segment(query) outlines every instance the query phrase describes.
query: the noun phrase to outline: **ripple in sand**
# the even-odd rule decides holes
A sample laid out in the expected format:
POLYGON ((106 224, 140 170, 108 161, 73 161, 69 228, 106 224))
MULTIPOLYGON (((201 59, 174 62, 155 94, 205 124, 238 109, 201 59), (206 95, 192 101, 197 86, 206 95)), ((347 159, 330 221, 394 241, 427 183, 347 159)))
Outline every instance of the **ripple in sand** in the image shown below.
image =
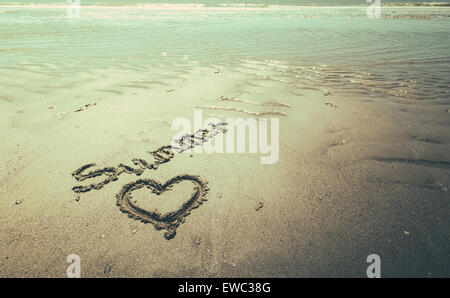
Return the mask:
POLYGON ((121 91, 109 89, 98 89, 95 91, 102 92, 111 93, 117 95, 122 95, 123 93, 121 91))
POLYGON ((387 158, 376 157, 371 159, 381 162, 388 163, 402 163, 412 165, 428 167, 436 168, 441 169, 450 169, 450 162, 446 161, 432 160, 423 159, 401 158, 387 158))
POLYGON ((203 109, 220 110, 227 111, 231 111, 240 113, 254 116, 258 117, 263 116, 287 116, 287 114, 283 112, 275 111, 258 112, 248 111, 243 109, 232 107, 227 107, 207 106, 198 106, 195 108, 203 109))
POLYGON ((119 84, 116 86, 122 87, 136 89, 134 88, 143 89, 150 89, 150 87, 142 85, 130 84, 119 84))
POLYGON ((166 126, 170 127, 171 125, 172 124, 168 121, 160 119, 147 119, 143 121, 146 121, 144 122, 155 123, 160 123, 164 125, 165 126, 166 126))
POLYGON ((4 95, 0 95, 0 99, 7 102, 13 102, 14 100, 9 96, 4 95))
POLYGON ((258 103, 253 101, 242 99, 231 97, 221 96, 217 99, 220 101, 239 102, 255 105, 260 106, 269 106, 288 107, 293 107, 290 105, 285 103, 274 101, 266 102, 262 103, 258 103))

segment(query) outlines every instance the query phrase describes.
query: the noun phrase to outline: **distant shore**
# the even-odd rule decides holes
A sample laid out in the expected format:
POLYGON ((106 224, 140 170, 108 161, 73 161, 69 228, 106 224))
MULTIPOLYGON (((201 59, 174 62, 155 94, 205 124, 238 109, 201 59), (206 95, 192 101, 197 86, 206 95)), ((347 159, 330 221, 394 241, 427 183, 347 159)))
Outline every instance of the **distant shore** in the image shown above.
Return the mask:
MULTIPOLYGON (((116 4, 89 4, 81 3, 80 7, 99 8, 115 8, 119 9, 124 8, 129 8, 155 10, 196 10, 200 9, 213 10, 233 10, 237 9, 254 10, 292 10, 314 8, 321 8, 325 9, 336 8, 345 8, 364 7, 370 5, 370 3, 363 3, 360 5, 309 5, 301 5, 297 6, 289 5, 254 4, 221 4, 218 6, 210 6, 202 3, 182 4, 116 4)), ((388 3, 382 2, 380 6, 395 7, 450 7, 450 2, 415 2, 393 3, 388 3)), ((0 4, 0 7, 12 8, 16 7, 27 8, 62 8, 70 6, 70 3, 58 4, 31 4, 9 3, 0 4)))

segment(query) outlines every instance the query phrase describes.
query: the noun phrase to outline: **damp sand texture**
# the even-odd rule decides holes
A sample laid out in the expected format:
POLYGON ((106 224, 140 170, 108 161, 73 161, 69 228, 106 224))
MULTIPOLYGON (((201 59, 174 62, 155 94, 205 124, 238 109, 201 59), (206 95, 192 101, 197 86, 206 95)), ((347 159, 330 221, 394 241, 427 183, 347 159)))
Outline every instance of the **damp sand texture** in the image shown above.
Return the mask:
MULTIPOLYGON (((449 277, 449 265, 450 105, 449 8, 428 6, 383 7, 381 19, 367 19, 365 6, 331 7, 227 7, 215 5, 204 7, 103 6, 81 6, 80 18, 67 18, 66 7, 52 4, 38 6, 20 5, 0 6, 0 277, 66 277, 67 255, 80 255, 83 277, 366 277, 367 255, 377 254, 381 257, 383 277, 449 277), (261 153, 220 154, 178 153, 166 147, 177 131, 170 129, 175 118, 193 119, 194 109, 202 109, 203 118, 214 117, 225 123, 227 118, 279 118, 279 158, 277 164, 260 164, 261 153)), ((188 136, 181 145, 203 143, 202 135, 188 136)))

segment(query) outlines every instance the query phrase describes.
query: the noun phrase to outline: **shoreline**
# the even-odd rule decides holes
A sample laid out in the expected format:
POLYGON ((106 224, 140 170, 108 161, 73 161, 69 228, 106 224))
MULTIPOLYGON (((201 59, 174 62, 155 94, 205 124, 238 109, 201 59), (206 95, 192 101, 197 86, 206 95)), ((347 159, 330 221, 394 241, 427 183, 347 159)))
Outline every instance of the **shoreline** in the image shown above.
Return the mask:
MULTIPOLYGON (((286 11, 312 9, 347 9, 351 8, 355 9, 366 8, 369 6, 364 4, 360 5, 338 5, 334 6, 326 5, 304 5, 300 6, 278 5, 263 5, 259 6, 241 5, 234 5, 208 6, 204 4, 147 4, 125 5, 104 5, 94 4, 92 5, 79 5, 80 8, 105 9, 128 9, 151 10, 201 10, 236 11, 240 10, 249 11, 263 11, 270 10, 281 11, 288 10, 286 11)), ((450 7, 450 3, 442 4, 423 4, 421 5, 409 3, 404 4, 394 3, 382 3, 381 7, 398 8, 445 8, 450 7)), ((70 7, 70 4, 0 4, 0 8, 53 8, 57 9, 70 7)))

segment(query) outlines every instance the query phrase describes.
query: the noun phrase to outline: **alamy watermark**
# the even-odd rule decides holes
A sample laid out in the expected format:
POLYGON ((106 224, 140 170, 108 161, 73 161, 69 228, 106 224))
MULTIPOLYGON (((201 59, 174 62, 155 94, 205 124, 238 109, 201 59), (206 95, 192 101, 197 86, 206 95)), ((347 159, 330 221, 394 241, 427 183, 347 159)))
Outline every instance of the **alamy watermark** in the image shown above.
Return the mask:
POLYGON ((190 120, 186 118, 177 118, 172 121, 171 128, 179 131, 172 137, 171 146, 174 151, 180 153, 237 153, 259 153, 265 156, 260 157, 261 164, 273 164, 277 162, 279 158, 279 118, 249 118, 244 120, 243 118, 226 118, 226 128, 223 134, 218 134, 213 140, 203 140, 201 132, 206 130, 209 125, 222 123, 221 119, 214 117, 209 117, 203 121, 202 109, 194 111, 193 127, 190 120), (192 146, 191 142, 195 142, 198 138, 199 146, 192 146), (193 131, 201 133, 199 135, 191 134, 193 131), (268 136, 270 128, 270 142, 268 136))
POLYGON ((381 0, 367 0, 367 3, 371 3, 368 7, 366 11, 367 17, 370 18, 381 18, 381 0))
MULTIPOLYGON (((367 267, 366 274, 368 278, 381 278, 381 259, 379 255, 375 254, 371 254, 366 257, 366 262, 371 264, 367 267)), ((66 268, 66 274, 68 278, 81 278, 81 260, 79 255, 75 254, 71 254, 66 258, 66 262, 71 264, 66 268)), ((269 290, 270 292, 270 287, 269 290)))
POLYGON ((67 267, 66 271, 66 274, 68 278, 80 278, 81 276, 81 260, 79 255, 75 254, 71 254, 67 256, 66 261, 68 263, 72 263, 67 267))
MULTIPOLYGON (((381 0, 366 0, 366 2, 371 4, 367 7, 366 13, 368 18, 381 18, 381 0)), ((80 18, 80 14, 81 0, 68 0, 66 1, 70 4, 67 8, 67 17, 72 19, 79 18, 80 18)))
POLYGON ((80 16, 80 0, 68 0, 66 1, 70 4, 67 8, 67 17, 72 19, 79 18, 80 16))
POLYGON ((367 267, 366 274, 369 279, 370 278, 381 278, 381 259, 379 255, 375 254, 371 254, 367 257, 366 262, 368 263, 372 263, 367 267))

